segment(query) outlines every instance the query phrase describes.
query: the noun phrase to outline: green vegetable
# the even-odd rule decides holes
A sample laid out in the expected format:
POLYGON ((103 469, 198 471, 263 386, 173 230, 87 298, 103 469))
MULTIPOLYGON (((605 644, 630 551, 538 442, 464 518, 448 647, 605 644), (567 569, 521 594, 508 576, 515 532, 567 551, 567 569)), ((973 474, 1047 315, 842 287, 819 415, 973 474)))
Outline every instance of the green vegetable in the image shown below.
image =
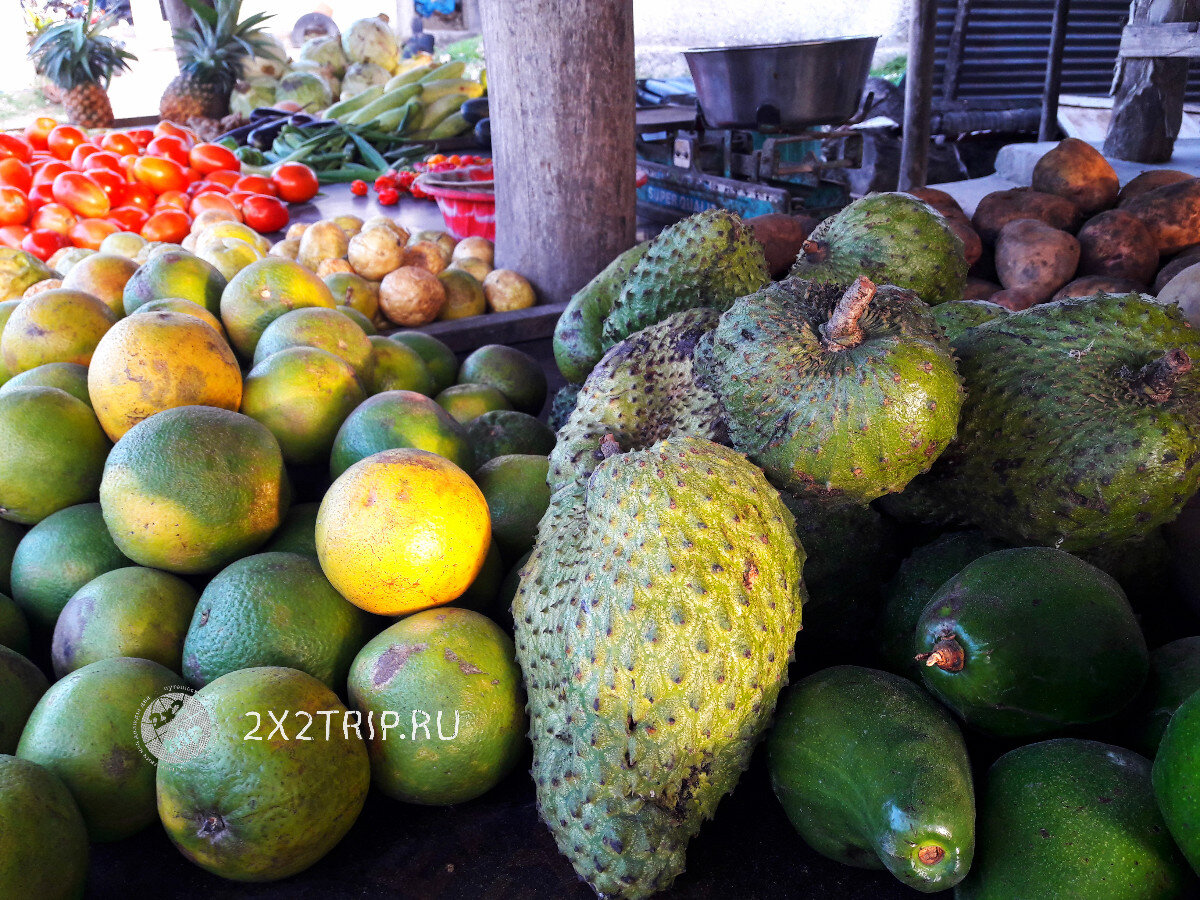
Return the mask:
POLYGON ((234 149, 235 156, 244 164, 253 165, 257 166, 266 164, 267 160, 262 152, 253 147, 247 145, 234 149))

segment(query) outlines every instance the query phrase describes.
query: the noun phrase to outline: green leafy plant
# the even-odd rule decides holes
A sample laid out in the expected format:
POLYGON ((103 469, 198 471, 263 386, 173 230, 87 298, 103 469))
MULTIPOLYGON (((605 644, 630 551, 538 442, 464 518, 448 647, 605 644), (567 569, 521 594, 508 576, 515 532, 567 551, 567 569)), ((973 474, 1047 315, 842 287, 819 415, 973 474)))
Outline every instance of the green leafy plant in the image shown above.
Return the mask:
POLYGON ((106 14, 89 27, 94 8, 94 0, 90 0, 84 18, 72 19, 40 30, 28 53, 35 64, 36 71, 64 90, 69 90, 83 84, 95 83, 106 89, 115 73, 127 70, 129 61, 135 61, 136 57, 115 40, 102 33, 118 21, 114 14, 106 14))

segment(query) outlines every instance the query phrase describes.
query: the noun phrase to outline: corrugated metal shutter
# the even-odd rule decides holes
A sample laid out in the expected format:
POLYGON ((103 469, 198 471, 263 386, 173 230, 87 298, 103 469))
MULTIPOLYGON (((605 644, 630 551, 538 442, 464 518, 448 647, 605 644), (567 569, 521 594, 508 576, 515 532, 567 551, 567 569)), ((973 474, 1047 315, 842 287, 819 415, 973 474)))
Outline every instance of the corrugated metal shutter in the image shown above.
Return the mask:
MULTIPOLYGON (((1040 102, 1049 43, 1053 4, 1048 0, 974 0, 967 26, 956 100, 971 106, 994 106, 1001 103, 1032 104, 1040 102)), ((1064 55, 1062 93, 1105 96, 1109 92, 1121 34, 1128 15, 1129 0, 1074 0, 1069 16, 1064 55)), ((957 0, 939 0, 935 79, 936 96, 941 97, 948 46, 958 5, 957 0)), ((1200 81, 1194 61, 1187 96, 1189 101, 1200 101, 1200 81)))

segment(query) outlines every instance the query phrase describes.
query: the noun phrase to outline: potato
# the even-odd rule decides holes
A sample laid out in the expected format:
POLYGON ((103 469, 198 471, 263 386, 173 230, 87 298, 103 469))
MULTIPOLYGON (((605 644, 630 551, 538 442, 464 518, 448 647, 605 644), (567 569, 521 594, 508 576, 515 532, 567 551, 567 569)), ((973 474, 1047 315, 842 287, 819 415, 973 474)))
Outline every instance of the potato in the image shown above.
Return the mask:
POLYGON ((200 211, 193 219, 189 229, 190 233, 197 234, 216 222, 221 221, 243 221, 238 214, 225 209, 212 208, 200 211))
POLYGON ((444 251, 446 262, 450 261, 454 249, 457 243, 452 236, 443 231, 435 230, 424 230, 413 233, 409 238, 408 243, 409 247, 420 242, 430 242, 435 244, 444 251))
POLYGON ((1125 279, 1106 276, 1097 276, 1093 275, 1075 279, 1056 292, 1052 299, 1056 301, 1061 299, 1072 298, 1091 297, 1100 293, 1115 294, 1140 293, 1146 290, 1146 284, 1125 279))
POLYGON ((483 261, 491 268, 494 264, 494 245, 490 240, 479 236, 469 236, 458 242, 453 248, 450 260, 455 261, 462 259, 477 259, 483 261))
POLYGON ((403 265, 424 268, 432 274, 437 275, 447 268, 448 254, 436 243, 424 240, 411 243, 403 252, 403 265))
POLYGON ((353 215, 348 214, 335 217, 331 220, 341 228, 348 238, 353 236, 361 231, 364 223, 360 217, 353 215))
POLYGON ((349 240, 346 256, 354 272, 369 280, 379 280, 402 265, 404 260, 404 248, 394 231, 385 227, 365 228, 349 240))
POLYGON ((1200 179, 1195 178, 1152 189, 1135 197, 1124 207, 1125 211, 1140 219, 1155 238, 1161 256, 1170 255, 1200 242, 1200 179))
POLYGON ((1001 285, 982 279, 970 277, 967 280, 962 299, 967 300, 989 300, 992 295, 1002 290, 1001 285))
POLYGON ((1158 302, 1165 304, 1177 304, 1192 327, 1200 327, 1200 262, 1180 271, 1158 294, 1158 302))
POLYGON ((424 325, 436 320, 446 304, 447 298, 445 287, 437 277, 423 268, 405 266, 398 268, 386 275, 380 284, 379 295, 380 310, 391 323, 407 327, 424 325))
POLYGON ((300 238, 297 262, 314 272, 323 260, 344 258, 348 250, 348 237, 338 224, 329 220, 321 220, 310 225, 300 238))
POLYGON ((1183 251, 1170 259, 1159 271, 1153 283, 1153 290, 1156 295, 1171 280, 1184 269, 1200 262, 1200 245, 1183 251))
POLYGON ((353 274, 353 269, 347 260, 340 258, 335 258, 331 259, 323 259, 317 266, 314 273, 320 278, 324 279, 329 276, 338 273, 349 273, 353 274))
POLYGON ((951 229, 958 236, 964 247, 964 254, 968 267, 974 265, 981 257, 983 248, 981 238, 965 214, 949 212, 943 214, 951 229))
POLYGON ((812 217, 787 215, 779 213, 771 213, 748 218, 744 222, 750 226, 753 236, 763 247, 768 269, 773 278, 780 278, 787 274, 800 252, 803 243, 819 221, 812 217))
POLYGON ((285 239, 274 244, 269 248, 268 255, 278 257, 295 260, 299 250, 299 241, 294 239, 285 239))
POLYGON ((482 284, 488 308, 494 312, 503 312, 528 308, 536 304, 536 295, 530 282, 515 271, 504 269, 494 269, 484 279, 482 284))
POLYGON ((487 311, 486 297, 482 285, 465 271, 459 270, 446 270, 437 276, 446 290, 446 302, 441 311, 439 318, 445 320, 464 318, 482 314, 487 311))
POLYGON ((955 198, 948 193, 934 188, 925 187, 911 189, 905 192, 923 201, 945 216, 956 214, 965 216, 965 212, 955 198))
POLYGON ((1156 240, 1138 218, 1123 210, 1108 210, 1097 215, 1087 221, 1077 235, 1081 250, 1078 274, 1082 276, 1102 276, 1127 280, 1145 285, 1151 282, 1158 267, 1159 256, 1156 240))
POLYGON ((1037 219, 1054 228, 1069 232, 1076 231, 1081 220, 1080 209, 1071 201, 1062 197, 1025 188, 1016 188, 1008 190, 993 192, 982 198, 972 219, 972 224, 984 242, 994 243, 1003 227, 1010 222, 1019 219, 1037 219))
POLYGON ((1080 252, 1079 242, 1071 235, 1035 219, 1019 219, 1009 223, 1001 230, 996 246, 996 265, 1001 284, 1007 289, 1021 289, 1034 297, 1034 302, 1042 302, 1049 299, 1056 291, 1070 281, 1077 268, 1080 252))
POLYGON ((1020 288, 1001 290, 988 298, 989 301, 1013 311, 1019 311, 1030 307, 1038 302, 1036 298, 1030 291, 1020 288))
POLYGON ((1066 138, 1039 159, 1033 171, 1031 186, 1034 190, 1057 195, 1072 201, 1085 215, 1112 208, 1116 202, 1119 189, 1119 180, 1116 172, 1100 152, 1086 142, 1075 138, 1066 138))
POLYGON ((409 240, 410 236, 408 231, 393 220, 384 215, 379 215, 370 218, 364 221, 361 227, 360 232, 383 228, 394 234, 397 240, 401 245, 405 245, 409 240))
POLYGON ((1166 185, 1188 180, 1196 176, 1178 170, 1162 169, 1151 169, 1143 172, 1136 176, 1123 186, 1119 192, 1117 204, 1118 208, 1123 207, 1134 198, 1150 190, 1166 185))
POLYGON ((285 235, 285 240, 293 240, 298 242, 308 227, 307 223, 301 223, 297 222, 290 225, 285 235))

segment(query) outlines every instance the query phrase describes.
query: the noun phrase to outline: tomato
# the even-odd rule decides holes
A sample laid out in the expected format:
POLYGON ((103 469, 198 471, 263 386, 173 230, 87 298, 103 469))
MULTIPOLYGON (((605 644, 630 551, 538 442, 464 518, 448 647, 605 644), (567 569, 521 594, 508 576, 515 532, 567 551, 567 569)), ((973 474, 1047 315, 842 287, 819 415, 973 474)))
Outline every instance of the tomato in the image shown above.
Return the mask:
POLYGON ((264 234, 281 230, 286 227, 289 221, 289 216, 286 206, 279 200, 273 197, 260 195, 251 195, 241 205, 241 210, 245 223, 257 231, 264 234))
POLYGON ((35 150, 47 150, 47 138, 49 134, 58 124, 54 119, 47 117, 39 117, 24 129, 25 138, 35 150))
POLYGON ((297 162, 287 162, 279 165, 272 174, 270 179, 276 188, 279 197, 289 203, 303 203, 313 198, 319 189, 318 179, 314 171, 305 164, 297 162))
POLYGON ((277 196, 278 192, 274 184, 266 176, 251 174, 239 178, 232 186, 235 190, 246 191, 251 193, 272 196, 277 196))
POLYGON ((61 160, 69 159, 76 146, 86 142, 86 134, 80 129, 71 125, 56 125, 47 136, 47 144, 48 148, 54 156, 61 160))
POLYGON ((240 162, 232 151, 220 144, 204 142, 199 143, 192 147, 189 153, 189 164, 203 174, 211 172, 221 170, 240 171, 240 162))
POLYGON ((124 132, 135 144, 139 150, 146 147, 155 136, 153 130, 144 128, 142 129, 130 129, 124 132))
POLYGON ((154 204, 154 210, 169 207, 179 209, 186 211, 189 205, 190 199, 185 192, 177 190, 166 191, 159 195, 154 204))
POLYGON ((87 174, 79 172, 65 172, 58 175, 52 183, 52 191, 55 201, 62 204, 78 215, 87 218, 98 218, 107 215, 111 207, 107 194, 98 183, 91 179, 87 174))
POLYGON ((177 243, 183 240, 190 232, 191 218, 182 210, 171 208, 164 208, 156 211, 145 222, 140 232, 143 237, 150 241, 159 241, 177 243))
POLYGON ((110 211, 108 219, 119 224, 122 230, 134 232, 139 232, 149 217, 149 212, 134 206, 125 205, 115 208, 110 211))
POLYGON ((109 132, 100 139, 100 146, 103 150, 110 151, 118 156, 137 153, 139 149, 138 143, 127 132, 109 132))
POLYGON ((79 221, 67 234, 73 246, 97 250, 105 237, 120 230, 120 226, 116 223, 106 219, 92 218, 79 221))
POLYGON ((164 120, 159 122, 154 126, 152 134, 154 138, 169 136, 179 138, 189 147, 195 142, 195 134, 189 129, 174 124, 164 120))
POLYGON ((201 193, 217 193, 223 195, 228 195, 231 190, 228 186, 208 179, 206 179, 189 186, 189 192, 195 195, 201 193))
POLYGON ((206 179, 210 182, 222 185, 231 190, 240 179, 242 177, 238 171, 226 170, 221 169, 211 172, 207 174, 206 179))
POLYGON ((23 162, 27 162, 32 158, 33 148, 27 140, 8 133, 0 133, 0 157, 14 157, 23 162))
POLYGON ((0 225, 23 225, 29 220, 31 209, 28 199, 23 191, 13 187, 0 187, 0 225))
POLYGON ((150 187, 157 195, 167 191, 176 191, 186 189, 187 182, 183 167, 173 160, 148 156, 137 158, 132 168, 132 175, 135 180, 150 187))
POLYGON ((66 235, 55 231, 40 229, 35 229, 28 232, 21 242, 21 248, 44 262, 58 250, 71 245, 66 235))
POLYGON ((204 191, 192 198, 189 207, 190 214, 194 217, 204 210, 219 209, 232 214, 240 221, 242 216, 236 205, 225 195, 212 191, 204 191))
POLYGON ((115 207, 121 205, 125 202, 127 183, 120 173, 104 168, 99 168, 87 172, 87 176, 102 188, 109 200, 110 207, 115 207))
POLYGON ((118 155, 110 151, 98 150, 86 156, 80 169, 82 171, 91 171, 104 169, 123 174, 124 170, 118 155))
POLYGON ((33 185, 52 182, 57 175, 71 170, 67 164, 58 160, 54 160, 46 163, 34 169, 33 185))
POLYGON ((36 208, 30 222, 30 227, 35 230, 49 230, 64 234, 68 233, 78 220, 77 216, 65 205, 55 202, 49 202, 36 208))
POLYGON ((31 167, 15 158, 11 157, 0 160, 0 184, 17 188, 27 192, 32 185, 33 176, 31 167))
POLYGON ((170 159, 176 162, 182 167, 188 166, 189 160, 189 151, 187 143, 179 137, 169 135, 153 138, 145 149, 147 155, 170 159))
POLYGON ((134 166, 140 157, 136 154, 127 154, 120 157, 120 169, 125 175, 128 180, 133 181, 133 176, 132 171, 134 166))
POLYGON ((10 225, 8 226, 0 226, 0 246, 16 249, 20 248, 22 239, 29 233, 29 227, 22 225, 10 225))
POLYGON ((157 196, 151 188, 144 184, 134 182, 126 185, 123 205, 131 205, 148 212, 153 205, 157 196))
POLYGON ((255 194, 245 191, 232 191, 227 196, 230 201, 240 209, 248 198, 262 195, 255 194))

